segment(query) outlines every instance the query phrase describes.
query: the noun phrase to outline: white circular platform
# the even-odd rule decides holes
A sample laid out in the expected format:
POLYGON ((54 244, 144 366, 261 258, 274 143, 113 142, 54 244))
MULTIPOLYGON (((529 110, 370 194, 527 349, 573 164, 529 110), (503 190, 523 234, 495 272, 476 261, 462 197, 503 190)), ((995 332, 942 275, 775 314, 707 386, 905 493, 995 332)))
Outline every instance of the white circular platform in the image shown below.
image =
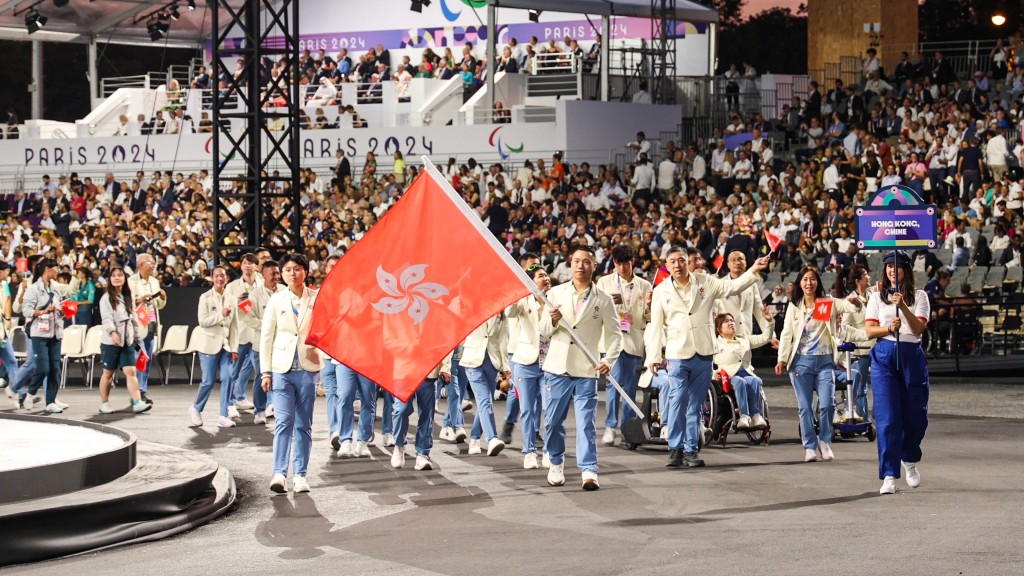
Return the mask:
POLYGON ((106 433, 86 427, 63 424, 56 420, 52 423, 19 421, 0 419, 0 436, 3 440, 3 450, 0 450, 0 472, 30 468, 85 458, 120 448, 128 444, 128 440, 115 434, 106 433))

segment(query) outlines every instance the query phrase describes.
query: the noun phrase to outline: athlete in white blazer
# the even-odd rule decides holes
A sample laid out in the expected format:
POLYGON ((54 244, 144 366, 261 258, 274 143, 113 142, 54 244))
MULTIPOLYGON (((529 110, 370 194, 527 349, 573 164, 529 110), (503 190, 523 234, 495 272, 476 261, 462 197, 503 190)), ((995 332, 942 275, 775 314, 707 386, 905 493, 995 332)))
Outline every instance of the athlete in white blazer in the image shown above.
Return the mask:
MULTIPOLYGON (((499 436, 506 445, 511 443, 514 427, 520 416, 521 408, 520 404, 521 400, 515 393, 508 393, 506 401, 506 408, 504 424, 499 436)), ((521 326, 517 317, 511 317, 506 314, 503 319, 506 332, 507 351, 511 365, 511 358, 515 352, 520 338, 521 326)), ((535 265, 540 263, 540 258, 536 253, 526 252, 519 256, 519 263, 524 270, 529 270, 535 265)), ((540 415, 540 399, 538 395, 537 400, 538 405, 533 414, 540 415)), ((514 373, 510 382, 514 386, 514 373)))
MULTIPOLYGON (((242 322, 254 331, 252 358, 252 364, 260 371, 260 345, 262 330, 262 322, 266 308, 270 299, 274 294, 288 289, 281 283, 280 267, 277 261, 268 258, 263 264, 258 278, 262 279, 249 295, 249 299, 252 304, 252 308, 249 314, 242 314, 242 322)), ((269 399, 268 393, 257 383, 254 388, 253 396, 255 424, 265 424, 268 418, 273 416, 273 406, 269 399)))
MULTIPOLYGON (((251 322, 246 321, 248 305, 243 307, 243 303, 251 302, 251 296, 259 285, 256 272, 258 261, 254 253, 247 253, 242 255, 240 262, 241 275, 227 284, 225 291, 228 301, 234 304, 235 312, 233 318, 238 345, 238 360, 233 364, 231 379, 233 383, 232 396, 229 400, 229 404, 239 410, 255 409, 255 404, 247 399, 246 390, 254 372, 260 370, 253 360, 253 341, 259 337, 259 328, 253 328, 251 322)), ((254 389, 258 389, 259 385, 254 383, 254 389)))
POLYGON ((572 396, 577 427, 576 449, 577 465, 581 471, 584 490, 599 490, 596 436, 597 375, 608 375, 622 352, 622 334, 612 298, 600 290, 593 281, 596 259, 590 246, 580 245, 570 253, 571 281, 551 289, 547 294, 553 308, 546 307, 540 318, 539 327, 541 336, 550 338, 550 347, 542 365, 545 374, 547 394, 545 401, 545 448, 551 461, 547 481, 552 486, 564 485, 565 432, 564 423, 572 396), (596 354, 602 337, 605 345, 605 356, 596 366, 572 339, 563 322, 574 330, 590 350, 596 354))
POLYGON ((496 456, 506 446, 498 436, 496 429, 493 406, 493 396, 497 384, 498 372, 508 373, 509 369, 505 340, 506 332, 502 329, 501 314, 489 319, 471 332, 464 342, 460 364, 465 370, 477 402, 476 416, 470 433, 469 454, 482 454, 481 437, 487 436, 487 456, 496 456))
MULTIPOLYGON (((763 429, 767 427, 767 423, 762 413, 761 401, 762 379, 755 375, 751 360, 751 350, 774 341, 774 321, 769 320, 765 331, 757 335, 743 336, 739 334, 737 323, 732 315, 727 312, 716 316, 717 348, 714 361, 720 371, 724 371, 734 391, 740 413, 736 426, 737 430, 763 429)), ((760 313, 765 316, 769 316, 769 312, 765 306, 760 313)), ((716 372, 715 377, 721 377, 716 372)))
MULTIPOLYGON (((597 287, 612 297, 622 336, 622 351, 611 374, 622 386, 630 398, 635 402, 636 391, 644 354, 644 333, 650 318, 653 284, 634 274, 635 258, 632 247, 627 244, 621 244, 614 247, 610 253, 615 267, 613 272, 597 280, 597 287)), ((614 386, 607 386, 606 391, 606 427, 602 442, 606 445, 613 445, 620 435, 620 410, 623 424, 637 415, 621 401, 620 395, 614 386)))
POLYGON ((670 453, 668 467, 699 467, 705 465, 698 455, 700 427, 700 410, 711 383, 712 357, 715 351, 715 340, 712 315, 716 301, 735 291, 741 291, 758 281, 760 271, 767 268, 768 257, 757 259, 751 268, 737 279, 719 279, 707 274, 697 274, 689 272, 686 254, 682 248, 674 247, 666 255, 666 266, 671 276, 654 289, 651 319, 646 335, 647 366, 656 374, 663 359, 667 359, 670 385, 666 414, 670 453))
MULTIPOLYGON (((732 315, 736 323, 736 332, 739 337, 749 336, 753 334, 753 321, 757 323, 762 334, 767 332, 768 321, 761 312, 761 296, 759 282, 740 291, 734 292, 716 302, 716 315, 723 313, 728 313, 732 315)), ((746 255, 742 252, 737 250, 730 253, 727 260, 729 271, 729 278, 737 280, 747 269, 746 255)))
POLYGON ((232 393, 231 374, 231 363, 237 359, 237 336, 233 323, 234 303, 229 301, 225 292, 227 281, 226 270, 218 265, 212 272, 213 288, 201 295, 198 306, 198 326, 193 330, 202 372, 202 379, 195 402, 189 409, 190 420, 193 427, 201 427, 203 423, 201 414, 211 393, 213 385, 219 371, 221 387, 219 417, 217 422, 219 427, 232 427, 236 424, 229 416, 229 401, 232 393))
POLYGON ((288 290, 274 294, 269 300, 263 315, 260 348, 261 385, 265 391, 273 390, 272 400, 275 408, 274 467, 271 490, 280 493, 286 491, 285 478, 288 468, 293 436, 297 436, 292 461, 294 492, 309 492, 306 475, 312 439, 311 434, 314 401, 316 396, 314 376, 322 369, 322 361, 318 350, 306 343, 317 292, 305 286, 309 263, 301 254, 290 254, 281 261, 281 272, 288 290))

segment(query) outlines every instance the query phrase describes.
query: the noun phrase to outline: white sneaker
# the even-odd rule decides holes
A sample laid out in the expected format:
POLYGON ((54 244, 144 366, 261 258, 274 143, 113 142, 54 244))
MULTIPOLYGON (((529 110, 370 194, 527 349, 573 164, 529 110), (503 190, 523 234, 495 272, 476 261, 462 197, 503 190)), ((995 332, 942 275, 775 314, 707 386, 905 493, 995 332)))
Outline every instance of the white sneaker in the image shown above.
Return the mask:
POLYGON ((487 456, 495 456, 499 454, 504 448, 506 444, 500 439, 496 437, 488 441, 487 452, 487 456))
POLYGON ((460 443, 465 441, 468 435, 464 427, 460 427, 455 430, 455 438, 454 443, 460 443))
POLYGON ((340 432, 331 432, 330 443, 332 450, 337 451, 340 449, 340 432))
POLYGON ((767 428, 768 426, 767 422, 761 414, 754 414, 752 418, 751 428, 755 430, 762 430, 767 428))
POLYGON ((293 491, 296 493, 307 493, 311 490, 305 476, 294 475, 293 478, 293 491))
POLYGON ((896 487, 895 478, 891 476, 884 477, 884 479, 881 487, 879 491, 880 494, 894 494, 896 491, 896 487))
POLYGON ((552 464, 549 469, 547 479, 548 484, 552 486, 561 486, 565 484, 564 469, 564 463, 562 464, 552 464))
POLYGON ((285 493, 287 489, 286 484, 286 479, 284 475, 280 474, 275 474, 272 479, 270 486, 271 491, 280 494, 285 493))
POLYGON ((918 487, 921 482, 921 476, 916 462, 907 462, 903 461, 901 463, 904 474, 905 480, 909 487, 914 488, 918 487))
POLYGON ((256 412, 254 415, 254 424, 259 425, 267 424, 267 418, 265 412, 256 412))
POLYGON ((524 455, 523 468, 528 470, 531 469, 538 469, 539 465, 537 455, 535 452, 531 452, 524 455))
POLYGON ((341 442, 339 447, 337 451, 337 455, 341 458, 345 459, 353 457, 353 441, 350 439, 346 439, 341 442))
POLYGON ((110 414, 114 412, 114 410, 108 401, 106 402, 102 402, 99 408, 99 414, 110 414))
POLYGON ((586 491, 595 491, 600 489, 597 473, 586 471, 582 473, 582 488, 586 491))
POLYGON ((252 402, 247 399, 237 400, 234 406, 239 410, 251 410, 255 408, 255 406, 252 402))
POLYGON ((69 408, 68 404, 56 399, 55 398, 54 404, 56 404, 60 409, 65 410, 69 408))
POLYGON ((668 429, 665 425, 660 428, 659 438, 663 440, 668 440, 669 436, 668 429))
POLYGON ((0 389, 5 388, 8 386, 8 380, 5 378, 0 378, 0 389))
POLYGON ((615 444, 616 436, 616 429, 607 426, 602 438, 602 443, 605 445, 611 446, 615 444))
POLYGON ((235 421, 228 417, 218 416, 217 426, 221 428, 226 428, 235 427, 236 425, 235 421))
POLYGON ((824 442, 819 442, 819 450, 823 461, 832 461, 834 458, 834 454, 830 446, 830 443, 824 442))
POLYGON ((391 447, 395 446, 395 440, 393 434, 389 433, 384 433, 382 441, 383 447, 391 447))
POLYGON ((266 418, 274 418, 274 408, 272 404, 268 404, 268 405, 265 412, 266 418))
POLYGON ((391 460, 391 464, 393 468, 398 469, 403 468, 405 461, 405 455, 404 446, 400 447, 396 446, 392 453, 391 460))
POLYGON ((752 429, 752 423, 750 415, 741 414, 739 418, 736 425, 736 429, 740 431, 744 431, 752 429))
POLYGON ((32 410, 34 406, 38 399, 34 396, 28 393, 24 398, 20 406, 26 410, 32 410))
POLYGON ((144 401, 140 399, 140 400, 132 402, 132 411, 136 414, 140 414, 150 410, 153 405, 144 401))
POLYGON ((49 414, 54 414, 61 413, 64 411, 55 403, 51 403, 45 407, 45 412, 49 414))
POLYGON ((473 402, 472 402, 468 400, 463 400, 461 404, 461 408, 463 412, 470 411, 473 407, 473 402))
POLYGON ((359 441, 355 443, 355 448, 353 449, 352 456, 357 458, 362 457, 370 457, 371 453, 366 442, 359 441))
POLYGON ((804 462, 816 462, 818 459, 818 454, 817 450, 811 449, 805 449, 805 457, 804 462))
POLYGON ((189 408, 190 426, 193 427, 203 427, 203 421, 202 417, 200 413, 194 405, 189 408))
POLYGON ((12 405, 14 409, 20 409, 20 401, 17 395, 8 387, 6 390, 6 394, 8 399, 12 405))
POLYGON ((237 406, 229 406, 227 418, 236 419, 240 417, 240 415, 237 406))
POLYGON ((482 454, 482 449, 480 445, 481 441, 480 439, 470 439, 469 444, 468 454, 473 455, 482 454))
POLYGON ((432 464, 428 456, 424 455, 417 455, 415 464, 414 469, 418 471, 428 470, 432 470, 432 464))
POLYGON ((542 462, 542 467, 548 470, 551 466, 550 455, 546 452, 543 453, 542 462))
POLYGON ((455 443, 455 428, 448 426, 444 426, 441 430, 439 437, 442 440, 449 441, 447 442, 455 443))

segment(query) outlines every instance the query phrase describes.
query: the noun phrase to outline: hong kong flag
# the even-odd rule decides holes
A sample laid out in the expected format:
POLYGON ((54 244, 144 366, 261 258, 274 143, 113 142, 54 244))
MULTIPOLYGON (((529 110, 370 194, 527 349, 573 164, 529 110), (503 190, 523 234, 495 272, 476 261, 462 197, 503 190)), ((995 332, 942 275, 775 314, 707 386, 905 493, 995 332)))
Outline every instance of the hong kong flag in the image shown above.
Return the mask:
POLYGON ((774 235, 765 227, 764 232, 765 238, 769 246, 771 254, 772 253, 776 252, 782 243, 782 239, 774 235))
POLYGON ((462 200, 426 158, 425 169, 393 208, 338 262, 324 282, 317 297, 306 342, 382 386, 399 399, 407 401, 431 370, 477 326, 529 293, 533 283, 483 224, 480 218, 462 200))
POLYGON ((815 306, 812 318, 819 321, 828 322, 831 318, 833 306, 833 300, 829 298, 818 298, 815 303, 815 306))

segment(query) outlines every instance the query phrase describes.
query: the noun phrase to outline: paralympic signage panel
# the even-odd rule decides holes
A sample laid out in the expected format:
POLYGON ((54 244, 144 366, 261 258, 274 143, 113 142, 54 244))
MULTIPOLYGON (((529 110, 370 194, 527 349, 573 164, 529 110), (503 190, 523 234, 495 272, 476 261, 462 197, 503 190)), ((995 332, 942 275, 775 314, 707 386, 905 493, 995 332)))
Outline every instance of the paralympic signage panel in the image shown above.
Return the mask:
POLYGON ((927 205, 913 189, 902 185, 885 186, 872 196, 867 205, 856 208, 854 221, 856 247, 861 250, 901 250, 934 249, 938 247, 937 208, 933 205, 927 205))

